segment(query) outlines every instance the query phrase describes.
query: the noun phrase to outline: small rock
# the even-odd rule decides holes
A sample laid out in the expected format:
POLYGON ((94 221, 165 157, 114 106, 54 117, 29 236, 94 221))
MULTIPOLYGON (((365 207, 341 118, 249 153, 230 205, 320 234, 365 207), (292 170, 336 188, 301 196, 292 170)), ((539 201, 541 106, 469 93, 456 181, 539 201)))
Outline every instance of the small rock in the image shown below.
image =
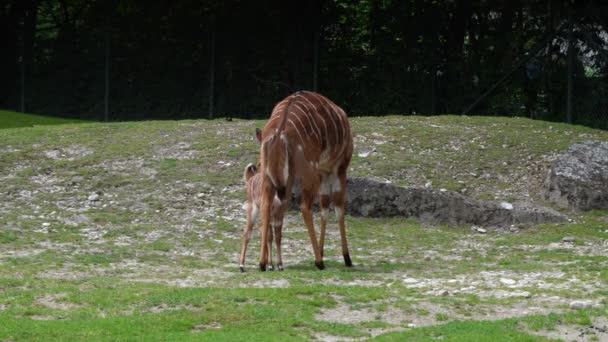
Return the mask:
POLYGON ((575 300, 570 303, 569 308, 575 310, 584 309, 593 307, 594 305, 593 301, 587 300, 575 300))
POLYGON ((374 148, 370 150, 365 150, 358 153, 358 156, 362 158, 367 158, 371 153, 376 151, 376 149, 374 148))
POLYGON ((504 202, 504 201, 500 203, 500 208, 508 210, 512 210, 513 209, 513 205, 511 203, 507 202, 504 202))
POLYGON ((417 325, 413 323, 409 323, 407 326, 409 327, 407 328, 416 328, 417 326, 417 325))
POLYGON ((483 228, 479 227, 475 230, 479 233, 483 234, 487 233, 487 230, 483 228))
POLYGON ((450 294, 448 290, 445 290, 441 292, 440 295, 443 296, 448 296, 450 294))
POLYGON ((532 294, 530 292, 526 291, 520 291, 518 292, 514 292, 514 297, 518 297, 531 298, 532 296, 532 294))
POLYGON ((567 236, 562 238, 562 242, 567 243, 573 243, 575 242, 575 238, 570 236, 567 236))
POLYGON ((47 222, 46 222, 42 223, 43 228, 44 227, 48 227, 52 225, 51 224, 47 222))
POLYGON ((88 199, 90 201, 98 201, 99 199, 99 194, 95 193, 94 193, 90 195, 89 194, 88 199))
POLYGON ((516 284, 516 281, 512 279, 506 278, 500 278, 500 282, 505 285, 512 285, 516 284))
POLYGON ((405 283, 411 284, 419 282, 417 281, 419 280, 412 278, 404 278, 403 281, 405 283))
POLYGON ((459 292, 470 292, 475 290, 476 289, 475 286, 467 286, 469 287, 464 287, 459 289, 459 292))

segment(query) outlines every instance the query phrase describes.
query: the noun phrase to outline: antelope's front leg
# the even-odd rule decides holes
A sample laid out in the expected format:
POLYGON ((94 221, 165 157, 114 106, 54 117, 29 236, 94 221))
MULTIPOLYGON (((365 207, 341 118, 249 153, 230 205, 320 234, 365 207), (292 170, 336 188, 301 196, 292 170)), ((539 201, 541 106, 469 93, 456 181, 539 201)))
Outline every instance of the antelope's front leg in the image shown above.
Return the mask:
POLYGON ((274 192, 269 189, 265 189, 262 191, 261 208, 260 210, 261 214, 261 248, 259 266, 261 271, 266 271, 266 267, 268 263, 268 255, 269 251, 268 246, 268 236, 270 228, 271 212, 271 208, 274 196, 274 192))
POLYGON ((300 207, 301 213, 308 230, 309 237, 311 242, 315 258, 315 264, 318 269, 323 270, 325 267, 323 262, 323 258, 319 250, 318 243, 316 236, 312 214, 311 205, 312 207, 313 196, 311 192, 303 189, 300 207))

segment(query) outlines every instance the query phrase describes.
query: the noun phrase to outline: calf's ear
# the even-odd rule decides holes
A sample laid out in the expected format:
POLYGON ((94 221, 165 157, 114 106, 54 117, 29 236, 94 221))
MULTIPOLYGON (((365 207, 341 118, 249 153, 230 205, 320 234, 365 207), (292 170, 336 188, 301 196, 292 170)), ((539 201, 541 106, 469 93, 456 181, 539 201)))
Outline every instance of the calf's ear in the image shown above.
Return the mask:
POLYGON ((257 140, 261 143, 262 139, 262 131, 258 128, 256 128, 255 132, 257 140))

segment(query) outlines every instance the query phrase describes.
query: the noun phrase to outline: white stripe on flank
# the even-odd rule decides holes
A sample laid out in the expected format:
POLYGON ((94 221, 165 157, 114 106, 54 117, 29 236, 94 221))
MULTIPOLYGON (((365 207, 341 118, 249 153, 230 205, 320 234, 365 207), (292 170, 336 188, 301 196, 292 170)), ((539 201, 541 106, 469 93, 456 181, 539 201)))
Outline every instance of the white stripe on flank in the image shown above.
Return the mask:
POLYGON ((318 142, 320 143, 321 141, 319 134, 316 133, 314 122, 315 121, 311 120, 310 114, 306 111, 302 109, 298 106, 299 104, 298 102, 295 107, 297 109, 306 116, 306 118, 308 121, 310 125, 311 129, 311 131, 315 136, 318 142))
MULTIPOLYGON (((317 125, 316 120, 314 120, 314 114, 312 113, 319 114, 319 112, 313 103, 307 98, 306 97, 299 94, 298 93, 298 97, 300 97, 309 104, 310 104, 310 108, 308 111, 308 112, 313 119, 312 121, 315 125, 319 134, 320 137, 321 135, 321 131, 317 125)), ((303 103, 302 105, 307 105, 303 103)))
POLYGON ((332 122, 334 129, 334 133, 335 141, 337 144, 338 140, 338 129, 333 117, 333 115, 330 115, 330 118, 332 122))
POLYGON ((297 127, 294 122, 290 119, 288 119, 288 123, 290 123, 294 128, 299 137, 300 141, 300 142, 304 142, 304 141, 297 127))
MULTIPOLYGON (((294 117, 298 120, 300 124, 300 128, 302 128, 304 133, 304 136, 308 137, 308 135, 306 129, 306 128, 303 124, 300 117, 298 115, 294 115, 294 117)), ((303 140, 302 140, 301 142, 308 142, 303 140)))
POLYGON ((331 104, 331 105, 335 112, 340 122, 341 127, 343 131, 342 138, 345 138, 346 134, 345 126, 345 122, 343 120, 342 116, 343 110, 336 105, 335 104, 331 104))
POLYGON ((324 132, 324 138, 326 143, 328 143, 328 133, 327 124, 325 120, 322 116, 319 116, 322 122, 323 122, 324 132))
POLYGON ((335 108, 338 107, 329 100, 324 97, 321 96, 319 97, 325 104, 326 111, 329 115, 330 119, 331 119, 334 126, 336 138, 337 138, 338 133, 336 124, 334 118, 334 116, 339 116, 335 108), (327 110, 327 108, 331 108, 333 110, 327 110))

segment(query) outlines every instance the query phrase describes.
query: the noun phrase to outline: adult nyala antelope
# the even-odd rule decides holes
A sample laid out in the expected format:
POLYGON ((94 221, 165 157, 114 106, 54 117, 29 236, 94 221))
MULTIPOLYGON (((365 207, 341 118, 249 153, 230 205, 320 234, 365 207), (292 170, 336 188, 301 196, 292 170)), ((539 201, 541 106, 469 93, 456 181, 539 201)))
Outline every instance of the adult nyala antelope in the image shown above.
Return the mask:
MULTIPOLYGON (((240 271, 244 273, 244 268, 246 251, 256 219, 258 215, 261 204, 262 174, 258 172, 258 167, 252 163, 246 166, 243 174, 243 178, 245 182, 247 203, 246 206, 246 224, 242 238, 240 258, 240 271)), ((275 193, 271 210, 271 223, 274 230, 274 238, 275 238, 278 262, 277 266, 279 270, 283 270, 281 251, 281 239, 283 219, 283 214, 282 205, 275 193)), ((267 251, 271 269, 273 269, 271 248, 272 246, 272 230, 270 230, 267 241, 268 247, 267 251)))
MULTIPOLYGON (((272 217, 272 206, 276 194, 282 203, 281 210, 285 211, 294 181, 298 180, 301 190, 300 210, 308 231, 314 254, 316 267, 324 270, 323 253, 326 225, 330 201, 333 200, 341 237, 342 252, 346 266, 352 266, 347 243, 344 218, 344 213, 346 182, 346 172, 352 156, 353 141, 347 115, 342 109, 325 97, 313 92, 301 91, 293 94, 276 104, 269 119, 258 138, 261 143, 260 153, 262 181, 261 204, 261 242, 267 241, 272 217), (320 199, 321 215, 319 240, 317 240, 312 215, 312 203, 318 193, 320 199)), ((268 243, 261 243, 260 270, 265 271, 268 260, 268 243)))

